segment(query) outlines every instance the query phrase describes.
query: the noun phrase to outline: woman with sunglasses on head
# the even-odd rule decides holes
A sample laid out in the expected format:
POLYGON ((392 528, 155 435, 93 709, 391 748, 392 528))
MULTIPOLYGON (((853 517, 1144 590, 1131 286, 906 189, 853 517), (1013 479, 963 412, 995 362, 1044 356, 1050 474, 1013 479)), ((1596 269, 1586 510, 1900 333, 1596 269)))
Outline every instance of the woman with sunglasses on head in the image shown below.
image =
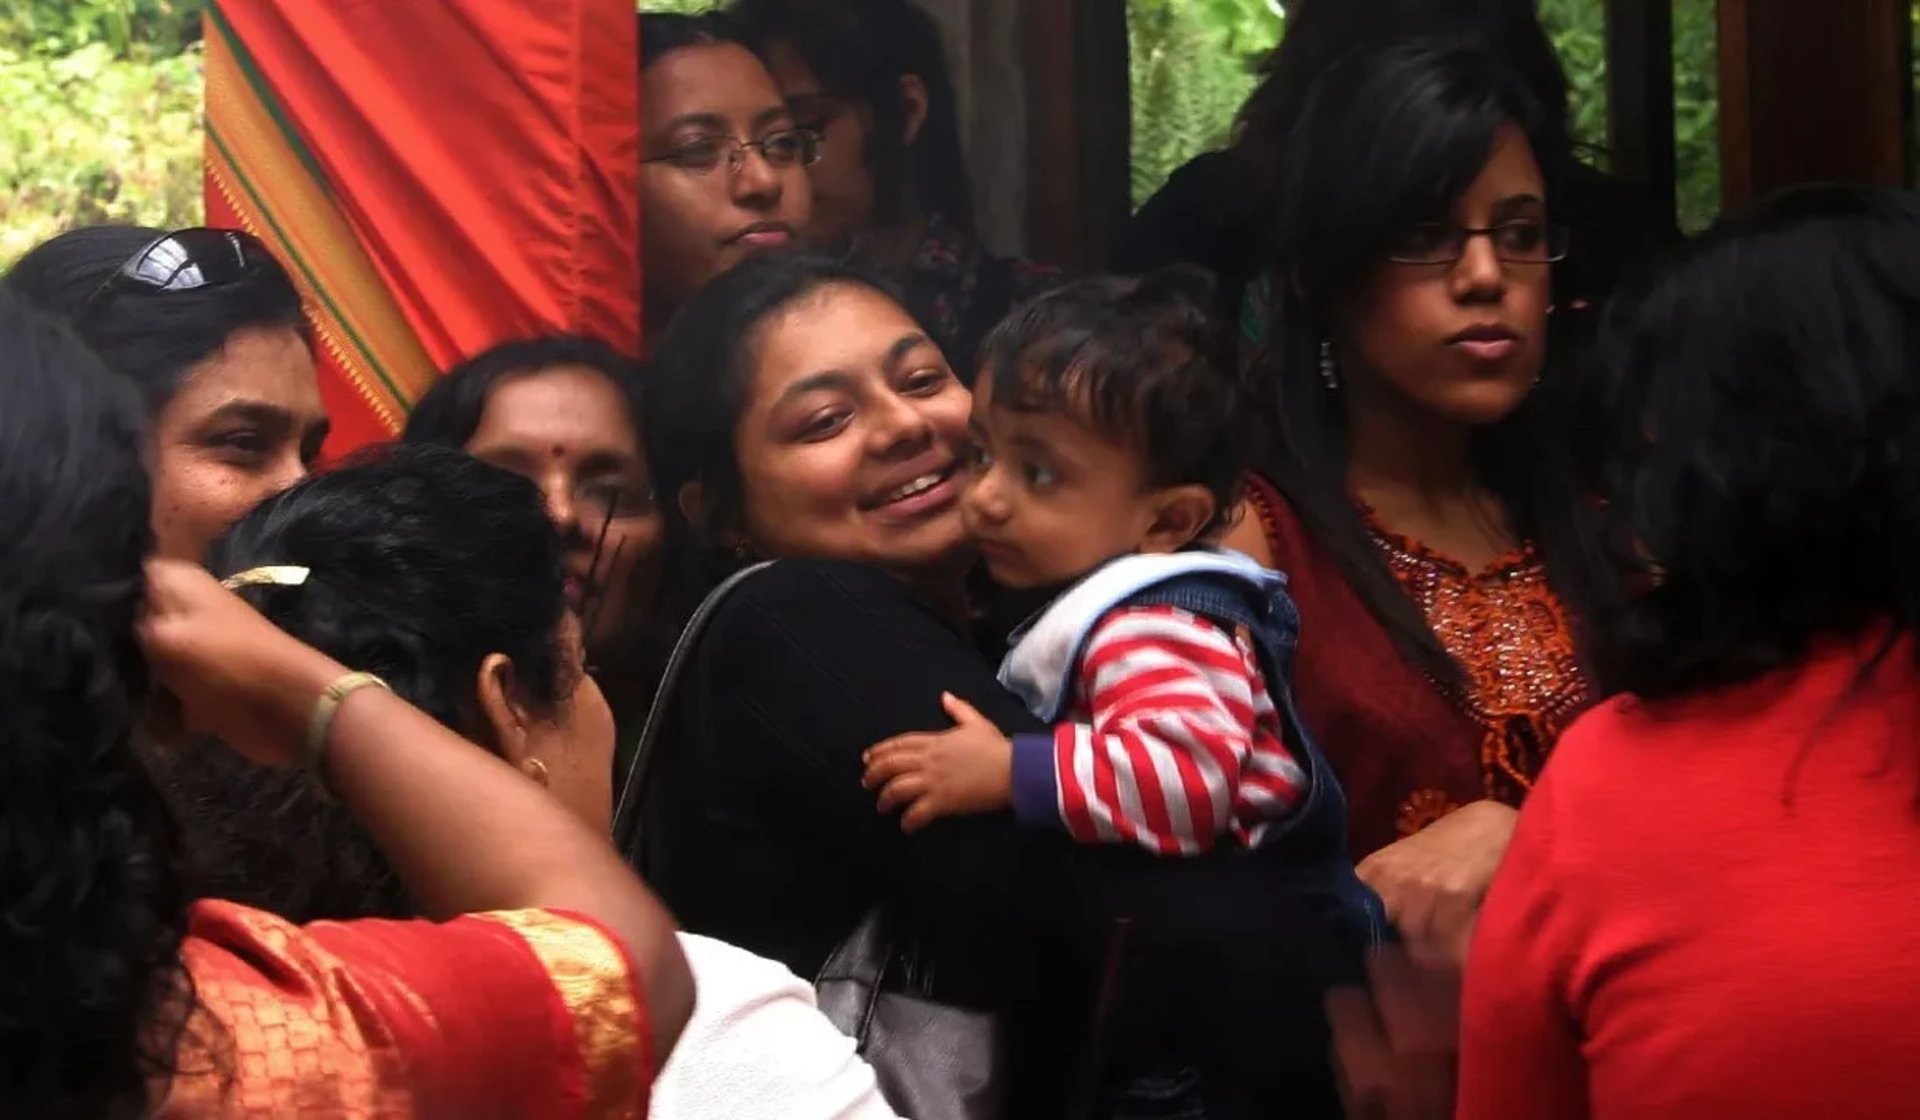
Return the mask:
POLYGON ((820 137, 798 126, 763 63, 739 42, 733 22, 719 15, 644 14, 640 15, 642 114, 641 226, 644 315, 650 337, 666 327, 682 304, 701 286, 754 252, 791 243, 811 219, 812 192, 806 169, 820 154, 820 137))
POLYGON ((765 60, 800 125, 823 136, 823 152, 810 169, 814 203, 808 240, 830 250, 852 249, 902 287, 909 310, 928 327, 962 379, 971 384, 977 351, 984 337, 1015 305, 1060 281, 1054 270, 988 252, 976 227, 956 95, 939 26, 930 14, 911 0, 732 0, 727 11, 738 18, 747 41, 765 60))
POLYGON ((674 1046, 693 1006, 693 987, 669 917, 594 831, 512 769, 362 674, 285 634, 194 563, 153 558, 139 400, 63 327, 0 292, 0 480, 0 925, 0 1094, 10 1116, 286 1116, 290 1115, 642 1117, 653 1072, 674 1046), (301 926, 233 903, 193 899, 176 874, 171 821, 135 749, 152 675, 187 728, 220 737, 258 764, 304 771, 357 817, 432 921, 346 922, 301 926))
POLYGON ((260 242, 243 232, 206 229, 166 231, 126 226, 99 226, 63 232, 24 255, 4 278, 4 287, 30 304, 67 320, 112 370, 136 384, 150 412, 149 446, 154 482, 153 524, 160 554, 197 561, 225 528, 261 499, 301 479, 320 450, 328 430, 300 296, 287 274, 260 242))
POLYGON ((527 477, 537 485, 565 544, 569 602, 584 624, 589 666, 608 693, 622 728, 644 716, 649 676, 644 638, 658 579, 662 521, 640 442, 640 385, 636 365, 598 340, 569 336, 547 336, 501 343, 455 366, 416 403, 402 437, 406 443, 457 446, 485 461, 527 477))
POLYGON ((1553 268, 1568 246, 1549 209, 1566 136, 1518 77, 1478 48, 1447 41, 1416 42, 1345 56, 1306 90, 1267 131, 1289 139, 1281 164, 1296 170, 1266 201, 1273 260, 1289 262, 1276 335, 1253 371, 1271 441, 1261 475, 1250 480, 1247 510, 1227 541, 1288 574, 1302 624, 1295 688, 1303 718, 1338 773, 1350 800, 1353 851, 1413 950, 1457 962, 1475 910, 1510 835, 1516 811, 1559 733, 1590 700, 1567 597, 1580 598, 1588 566, 1578 518, 1586 503, 1557 467, 1559 434, 1548 399, 1558 386, 1545 354, 1553 268))

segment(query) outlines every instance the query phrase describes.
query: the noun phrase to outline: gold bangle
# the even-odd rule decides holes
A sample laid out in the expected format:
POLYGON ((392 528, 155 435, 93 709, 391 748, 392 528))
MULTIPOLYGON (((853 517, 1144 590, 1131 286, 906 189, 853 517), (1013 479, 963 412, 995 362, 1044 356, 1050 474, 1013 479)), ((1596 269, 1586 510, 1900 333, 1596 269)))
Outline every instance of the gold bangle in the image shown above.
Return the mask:
POLYGON ((321 765, 325 752, 330 731, 340 705, 349 695, 364 688, 374 687, 391 692, 390 686, 381 677, 365 672, 349 672, 339 677, 325 688, 315 704, 309 725, 302 762, 305 768, 316 777, 321 777, 321 765))

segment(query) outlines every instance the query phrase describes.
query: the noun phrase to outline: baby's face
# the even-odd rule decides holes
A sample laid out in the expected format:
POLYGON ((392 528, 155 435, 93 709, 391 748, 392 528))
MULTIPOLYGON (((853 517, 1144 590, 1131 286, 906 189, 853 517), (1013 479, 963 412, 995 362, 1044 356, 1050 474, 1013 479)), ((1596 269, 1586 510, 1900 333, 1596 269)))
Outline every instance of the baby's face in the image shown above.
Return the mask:
POLYGON ((974 395, 969 431, 977 450, 969 483, 961 504, 964 522, 997 583, 1016 590, 1072 583, 1108 560, 1136 551, 1154 550, 1155 528, 1161 513, 1162 497, 1146 484, 1146 469, 1137 450, 1103 435, 1082 418, 1060 410, 1031 412, 995 405, 990 376, 982 376, 974 395))

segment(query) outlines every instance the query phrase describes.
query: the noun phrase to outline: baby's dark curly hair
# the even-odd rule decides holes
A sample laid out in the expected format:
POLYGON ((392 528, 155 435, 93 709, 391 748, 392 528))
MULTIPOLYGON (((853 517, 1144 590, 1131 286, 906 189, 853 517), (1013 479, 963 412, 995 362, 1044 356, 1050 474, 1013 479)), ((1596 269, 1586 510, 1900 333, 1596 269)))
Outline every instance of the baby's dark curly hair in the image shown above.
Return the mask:
POLYGON ((143 559, 149 548, 149 487, 141 460, 143 406, 129 383, 110 374, 67 330, 0 291, 0 636, 0 1099, 8 1116, 51 1118, 145 1115, 150 1081, 168 1074, 194 997, 179 955, 188 909, 173 866, 171 830, 164 807, 133 750, 147 678, 135 630, 143 600, 143 559))
POLYGON ((1212 297, 1212 280, 1201 270, 1176 266, 1139 278, 1092 278, 1068 284, 1018 307, 988 335, 981 349, 981 377, 990 379, 995 405, 1023 411, 1064 412, 1083 417, 1109 439, 1139 449, 1150 486, 1200 485, 1215 497, 1215 517, 1201 535, 1217 530, 1231 518, 1250 459, 1248 427, 1240 384, 1206 309, 1212 297))

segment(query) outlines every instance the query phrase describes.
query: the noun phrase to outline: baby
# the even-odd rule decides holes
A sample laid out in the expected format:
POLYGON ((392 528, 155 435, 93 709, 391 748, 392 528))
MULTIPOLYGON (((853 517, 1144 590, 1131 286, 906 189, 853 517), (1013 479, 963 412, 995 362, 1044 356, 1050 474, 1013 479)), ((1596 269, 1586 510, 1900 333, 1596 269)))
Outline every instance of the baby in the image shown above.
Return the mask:
POLYGON ((1198 855, 1223 843, 1252 848, 1311 801, 1335 816, 1313 831, 1344 827, 1344 803, 1294 715, 1288 678, 1298 619, 1281 575, 1207 543, 1228 523, 1244 466, 1240 393, 1231 375, 1210 354, 1204 277, 1169 270, 1143 280, 1098 279, 1071 284, 1018 310, 986 339, 970 424, 978 456, 961 509, 994 580, 1009 589, 1062 589, 1047 607, 1018 630, 998 675, 1053 731, 1010 738, 954 696, 942 698, 955 728, 898 736, 868 750, 864 782, 911 832, 942 816, 1012 808, 1025 823, 1063 827, 1080 842, 1134 844, 1164 856, 1198 855), (1331 786, 1331 796, 1307 797, 1318 786, 1331 786))

